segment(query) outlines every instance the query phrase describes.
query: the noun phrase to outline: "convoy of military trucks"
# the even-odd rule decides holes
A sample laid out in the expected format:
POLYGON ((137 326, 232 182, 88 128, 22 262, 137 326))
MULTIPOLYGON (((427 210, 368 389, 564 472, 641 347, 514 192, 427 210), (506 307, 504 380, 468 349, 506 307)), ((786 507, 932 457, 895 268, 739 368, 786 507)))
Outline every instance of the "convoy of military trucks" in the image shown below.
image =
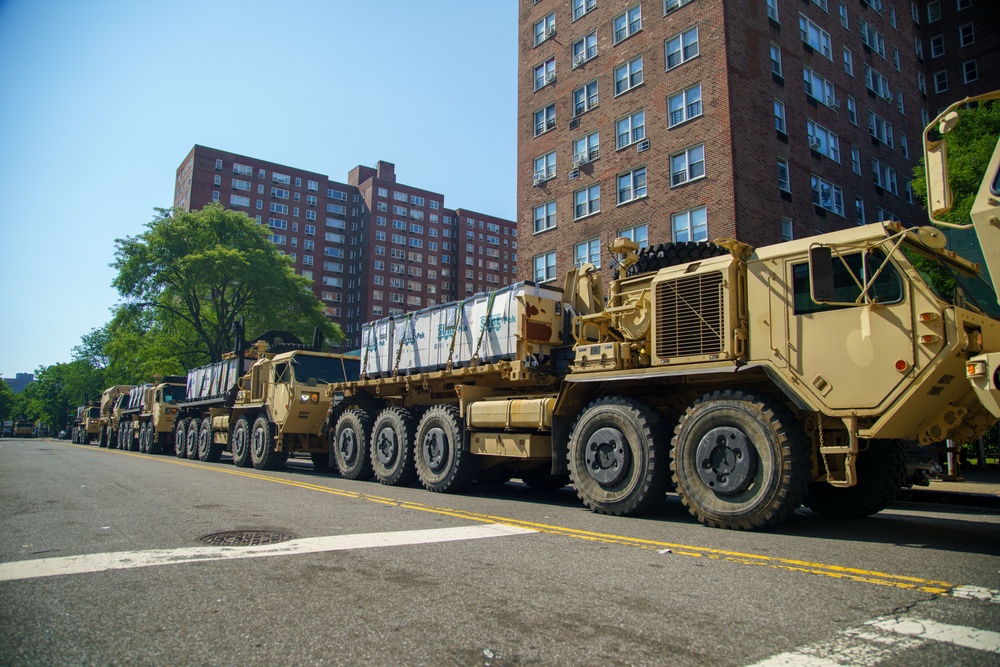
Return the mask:
MULTIPOLYGON (((516 477, 535 489, 572 485, 581 501, 594 512, 618 515, 640 514, 674 491, 696 519, 709 526, 753 530, 777 525, 802 505, 822 514, 863 517, 884 509, 904 486, 906 445, 975 440, 1000 417, 1000 319, 995 318, 996 293, 977 265, 947 249, 948 237, 939 226, 909 228, 894 222, 882 222, 759 248, 732 239, 645 247, 620 237, 605 248, 617 267, 607 289, 593 264, 569 271, 563 288, 528 282, 364 325, 357 356, 321 353, 319 336, 308 346, 284 332, 269 332, 245 344, 239 330, 233 350, 223 361, 190 371, 185 378, 155 378, 148 385, 110 387, 95 411, 101 445, 217 462, 227 452, 237 466, 272 469, 299 453, 349 479, 375 479, 386 485, 420 484, 433 492, 458 492, 472 483, 503 483, 516 477), (940 276, 951 277, 957 288, 942 290, 940 276)), ((1000 142, 971 215, 990 270, 1000 271, 997 207, 1000 203, 1000 142)), ((950 207, 945 142, 930 130, 924 141, 932 222, 950 207)), ((944 135, 957 121, 952 106, 931 125, 944 135)))

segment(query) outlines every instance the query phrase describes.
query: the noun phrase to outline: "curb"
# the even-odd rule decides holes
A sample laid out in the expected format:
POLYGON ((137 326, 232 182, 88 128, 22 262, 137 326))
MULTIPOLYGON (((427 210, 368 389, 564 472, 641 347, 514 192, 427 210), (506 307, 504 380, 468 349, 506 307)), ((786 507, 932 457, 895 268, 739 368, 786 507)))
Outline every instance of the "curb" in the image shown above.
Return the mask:
POLYGON ((903 501, 933 504, 954 505, 994 510, 1000 510, 1000 496, 990 494, 938 491, 910 488, 905 488, 900 490, 898 500, 903 501))

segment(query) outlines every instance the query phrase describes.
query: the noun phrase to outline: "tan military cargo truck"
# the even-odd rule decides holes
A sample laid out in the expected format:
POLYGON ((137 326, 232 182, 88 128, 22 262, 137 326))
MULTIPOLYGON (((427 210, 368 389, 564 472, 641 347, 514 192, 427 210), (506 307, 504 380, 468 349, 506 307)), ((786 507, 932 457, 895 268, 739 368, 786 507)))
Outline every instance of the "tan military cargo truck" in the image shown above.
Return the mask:
POLYGON ((115 409, 122 394, 127 395, 134 385, 116 385, 103 390, 99 410, 99 447, 108 447, 109 443, 112 448, 116 446, 117 438, 117 420, 115 414, 115 409))
MULTIPOLYGON (((458 491, 474 480, 502 481, 518 475, 531 484, 559 485, 569 476, 582 502, 596 512, 621 515, 642 512, 674 489, 691 513, 708 526, 753 530, 778 524, 803 504, 825 515, 862 516, 878 512, 894 500, 905 478, 905 444, 974 440, 1000 418, 1000 321, 987 313, 997 303, 992 284, 982 284, 979 266, 946 249, 946 234, 936 227, 909 228, 887 221, 756 249, 728 238, 709 244, 667 244, 641 249, 628 239, 616 239, 607 249, 620 268, 606 291, 591 265, 569 273, 562 293, 546 285, 519 284, 498 303, 497 292, 364 326, 360 380, 330 385, 329 445, 342 475, 354 479, 375 476, 385 484, 405 484, 417 479, 431 491, 458 491), (947 275, 960 289, 942 291, 938 276, 947 275)), ((998 147, 981 193, 986 222, 979 241, 998 253, 998 147)))

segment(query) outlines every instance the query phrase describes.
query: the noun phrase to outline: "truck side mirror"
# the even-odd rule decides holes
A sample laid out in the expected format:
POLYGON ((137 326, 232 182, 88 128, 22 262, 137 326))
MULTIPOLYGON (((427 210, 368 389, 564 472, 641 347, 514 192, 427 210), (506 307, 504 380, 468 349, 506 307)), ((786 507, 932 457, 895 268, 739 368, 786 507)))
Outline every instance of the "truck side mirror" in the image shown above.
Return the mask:
POLYGON ((831 248, 824 246, 815 246, 810 248, 809 256, 811 293, 813 301, 818 302, 834 301, 835 296, 833 274, 833 258, 831 248))

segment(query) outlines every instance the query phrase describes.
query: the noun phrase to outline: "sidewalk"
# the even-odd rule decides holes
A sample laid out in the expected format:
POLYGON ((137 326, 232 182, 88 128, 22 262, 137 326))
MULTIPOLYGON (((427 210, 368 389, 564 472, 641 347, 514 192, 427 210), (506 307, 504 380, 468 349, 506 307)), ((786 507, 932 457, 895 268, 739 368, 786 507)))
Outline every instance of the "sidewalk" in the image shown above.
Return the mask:
POLYGON ((899 499, 917 502, 939 503, 972 506, 1000 510, 1000 469, 995 468, 981 469, 969 468, 961 471, 960 481, 948 481, 932 479, 929 487, 915 486, 901 491, 899 499))

